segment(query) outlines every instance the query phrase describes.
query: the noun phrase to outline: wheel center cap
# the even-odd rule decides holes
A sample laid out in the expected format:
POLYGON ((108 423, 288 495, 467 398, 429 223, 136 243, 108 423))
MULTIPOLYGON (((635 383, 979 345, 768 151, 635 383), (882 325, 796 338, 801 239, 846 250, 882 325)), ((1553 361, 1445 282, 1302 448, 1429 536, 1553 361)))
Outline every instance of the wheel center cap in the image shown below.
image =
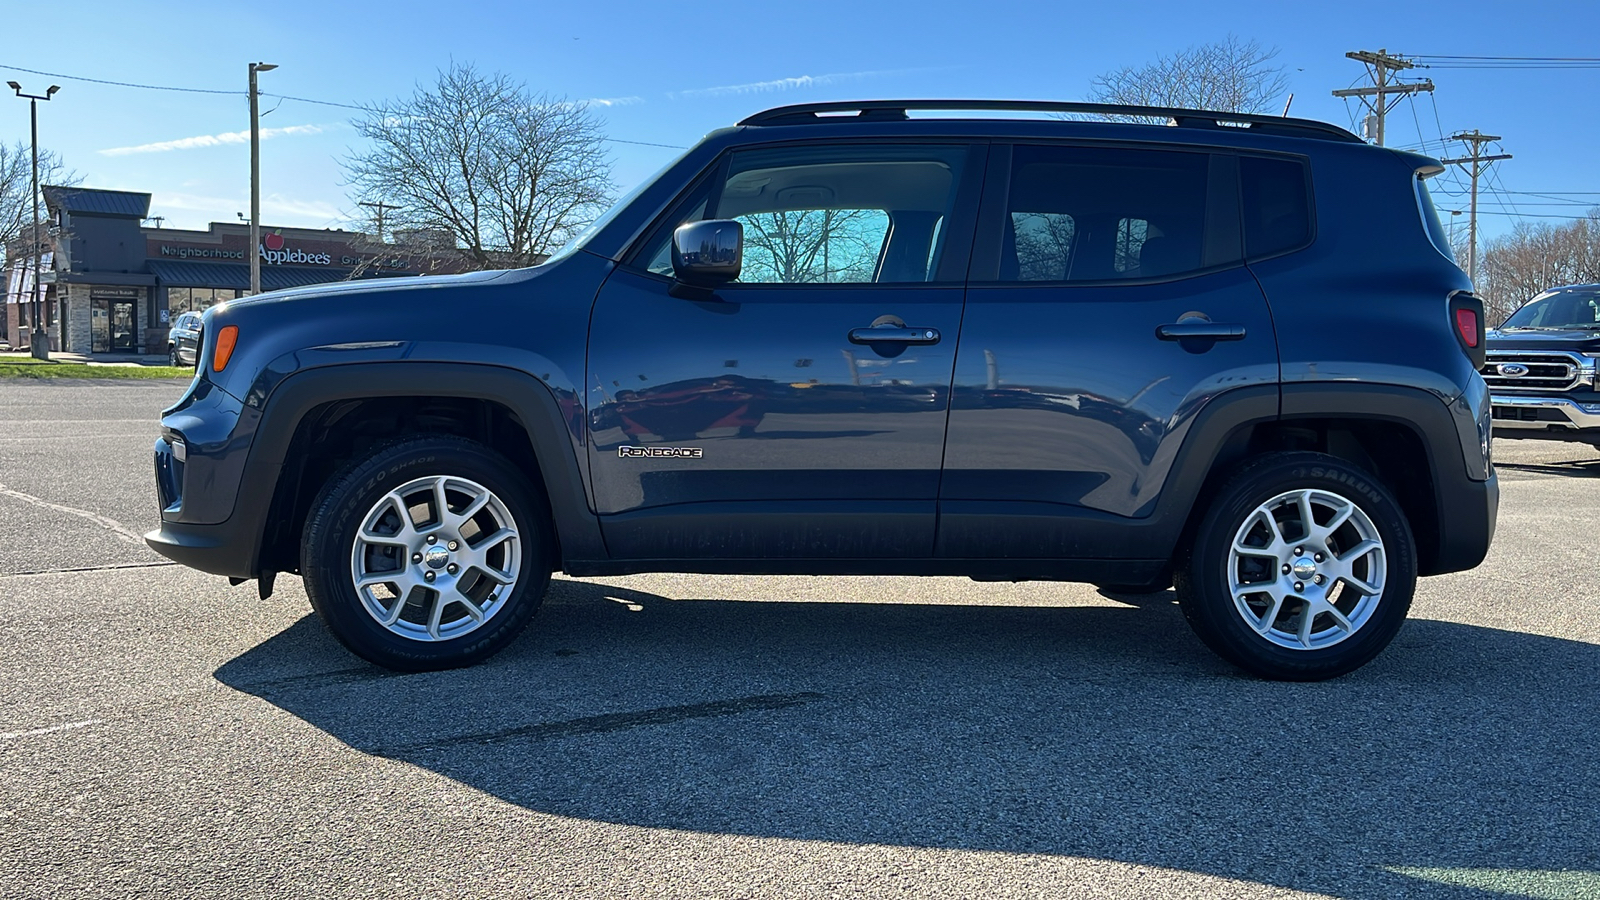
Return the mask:
POLYGON ((449 551, 443 546, 431 546, 423 553, 423 559, 427 566, 434 569, 444 568, 448 562, 450 555, 449 551))
POLYGON ((1293 575, 1300 580, 1307 580, 1313 577, 1317 571, 1316 563, 1311 559, 1304 556, 1293 561, 1292 566, 1293 575))

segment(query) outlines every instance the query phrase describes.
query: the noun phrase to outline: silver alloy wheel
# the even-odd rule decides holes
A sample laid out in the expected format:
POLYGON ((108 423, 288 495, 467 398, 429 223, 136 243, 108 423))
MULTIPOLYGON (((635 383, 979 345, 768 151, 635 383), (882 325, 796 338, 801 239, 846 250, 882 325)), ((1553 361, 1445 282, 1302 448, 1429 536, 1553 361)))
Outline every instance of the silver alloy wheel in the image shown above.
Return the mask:
POLYGON ((1247 516, 1233 538, 1226 572, 1235 609, 1251 629, 1273 644, 1293 650, 1317 650, 1337 644, 1358 632, 1373 616, 1382 598, 1387 572, 1385 548, 1373 520, 1353 501, 1330 491, 1310 489, 1282 493, 1257 507, 1247 516))
POLYGON ((380 498, 362 519, 351 553, 351 580, 366 612, 390 633, 416 641, 449 641, 479 629, 501 610, 515 588, 521 563, 521 540, 518 525, 503 502, 490 489, 468 479, 452 476, 427 476, 410 481, 380 498))

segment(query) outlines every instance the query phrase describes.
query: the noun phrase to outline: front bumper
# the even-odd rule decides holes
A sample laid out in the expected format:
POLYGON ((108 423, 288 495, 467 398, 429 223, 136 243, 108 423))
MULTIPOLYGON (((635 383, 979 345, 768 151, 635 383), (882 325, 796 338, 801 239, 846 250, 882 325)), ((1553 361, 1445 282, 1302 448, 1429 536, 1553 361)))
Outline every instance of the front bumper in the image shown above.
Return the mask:
POLYGON ((1493 394, 1491 398, 1494 432, 1496 436, 1510 438, 1553 438, 1558 439, 1600 441, 1600 403, 1584 403, 1564 396, 1538 396, 1493 394))
POLYGON ((219 523, 203 524, 175 521, 176 516, 182 511, 185 461, 174 452, 175 446, 182 447, 183 443, 164 436, 155 441, 154 458, 158 503, 162 508, 161 527, 144 535, 147 545, 164 557, 201 571, 238 578, 255 577, 258 535, 238 516, 219 523))

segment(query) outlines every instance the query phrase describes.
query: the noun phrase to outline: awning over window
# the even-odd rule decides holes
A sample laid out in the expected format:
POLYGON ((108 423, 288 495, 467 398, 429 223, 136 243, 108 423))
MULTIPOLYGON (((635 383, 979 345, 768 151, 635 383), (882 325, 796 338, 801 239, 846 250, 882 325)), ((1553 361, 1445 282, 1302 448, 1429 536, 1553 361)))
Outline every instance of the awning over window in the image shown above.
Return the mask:
MULTIPOLYGON (((249 290, 249 267, 241 264, 159 260, 151 260, 147 267, 163 286, 180 286, 226 288, 249 290)), ((305 286, 346 280, 352 270, 340 268, 273 266, 262 266, 261 281, 263 291, 305 286)))

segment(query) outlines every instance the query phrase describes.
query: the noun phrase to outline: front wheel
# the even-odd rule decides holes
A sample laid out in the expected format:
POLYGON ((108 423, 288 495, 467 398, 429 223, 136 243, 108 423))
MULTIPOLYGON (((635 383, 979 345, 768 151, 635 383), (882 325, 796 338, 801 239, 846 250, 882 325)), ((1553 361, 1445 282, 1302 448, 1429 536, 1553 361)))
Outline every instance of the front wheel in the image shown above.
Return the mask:
POLYGON ((1252 674, 1269 679, 1308 681, 1337 677, 1363 666, 1387 646, 1402 627, 1415 591, 1417 563, 1414 541, 1405 515, 1389 491, 1371 475, 1337 458, 1316 452, 1273 453, 1253 461, 1232 475, 1215 494, 1174 574, 1180 605, 1198 637, 1219 655, 1252 674))
POLYGON ((310 602, 334 635, 351 651, 376 664, 403 671, 424 671, 471 665, 500 651, 525 628, 543 598, 553 566, 552 534, 536 488, 507 460, 483 445, 454 437, 430 436, 388 444, 331 478, 312 505, 301 549, 302 572, 310 602))
POLYGON ((169 362, 172 367, 182 367, 182 364, 179 353, 176 346, 169 346, 169 362))

